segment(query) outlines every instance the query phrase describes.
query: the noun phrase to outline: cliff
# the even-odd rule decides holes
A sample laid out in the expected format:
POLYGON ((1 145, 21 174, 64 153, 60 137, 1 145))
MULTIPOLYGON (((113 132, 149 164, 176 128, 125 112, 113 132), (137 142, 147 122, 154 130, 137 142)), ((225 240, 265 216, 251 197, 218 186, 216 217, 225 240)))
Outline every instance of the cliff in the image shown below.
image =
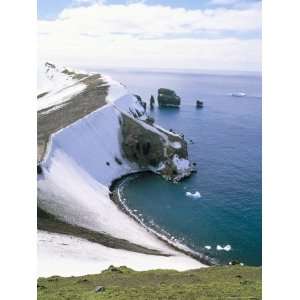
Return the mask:
POLYGON ((157 98, 159 106, 166 106, 175 107, 179 107, 181 102, 181 98, 172 90, 164 88, 160 88, 159 90, 158 88, 158 96, 157 98))
POLYGON ((107 77, 92 73, 74 71, 64 68, 58 68, 52 64, 46 63, 39 72, 43 84, 38 94, 38 146, 39 150, 38 195, 38 208, 52 216, 61 224, 68 224, 72 226, 62 225, 65 231, 59 229, 55 236, 55 226, 51 225, 51 234, 44 231, 39 232, 39 248, 40 274, 50 275, 52 271, 57 274, 73 274, 74 270, 64 269, 62 255, 67 257, 81 274, 103 269, 116 261, 115 256, 107 258, 106 253, 112 253, 110 248, 102 245, 96 246, 85 240, 81 241, 97 260, 92 266, 89 259, 80 250, 74 240, 70 240, 60 233, 69 234, 76 227, 78 232, 84 232, 90 236, 92 232, 99 242, 97 231, 114 239, 117 257, 124 257, 118 263, 136 266, 137 255, 133 260, 130 249, 142 249, 139 259, 143 266, 148 261, 147 269, 162 266, 180 269, 202 267, 201 263, 179 252, 160 240, 153 234, 122 212, 110 198, 109 188, 114 180, 128 174, 149 170, 160 174, 168 180, 177 181, 191 174, 191 167, 187 157, 187 144, 179 135, 168 132, 149 121, 145 113, 145 107, 140 99, 129 94, 123 86, 107 77), (141 254, 154 251, 159 256, 141 254), (60 244, 66 244, 70 246, 61 248, 60 244), (48 261, 56 261, 56 267, 48 261), (118 242, 125 239, 128 243, 118 242))

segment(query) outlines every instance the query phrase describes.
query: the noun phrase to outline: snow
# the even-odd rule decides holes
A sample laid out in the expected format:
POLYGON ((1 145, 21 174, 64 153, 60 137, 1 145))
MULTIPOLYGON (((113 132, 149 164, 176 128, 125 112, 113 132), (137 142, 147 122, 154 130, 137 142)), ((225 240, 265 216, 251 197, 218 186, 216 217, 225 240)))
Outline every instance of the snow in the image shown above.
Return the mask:
POLYGON ((106 102, 108 103, 112 103, 116 100, 122 97, 127 95, 128 93, 125 87, 120 83, 114 80, 109 76, 107 75, 103 75, 102 77, 105 82, 109 85, 109 92, 106 98, 106 102))
POLYGON ((66 69, 64 68, 59 68, 55 66, 52 67, 46 64, 44 64, 39 66, 38 71, 38 95, 43 93, 47 93, 46 95, 38 99, 38 111, 54 105, 58 105, 68 100, 72 97, 83 91, 87 86, 79 81, 81 80, 75 80, 69 75, 62 72, 66 69))
POLYGON ((178 171, 182 173, 186 172, 186 171, 190 170, 190 164, 189 160, 183 158, 179 158, 178 155, 174 155, 173 158, 173 162, 176 166, 178 171))
POLYGON ((127 174, 139 171, 138 166, 129 162, 122 158, 119 140, 119 132, 120 128, 119 119, 120 112, 113 105, 106 105, 63 129, 52 135, 48 146, 47 153, 42 163, 43 175, 38 177, 38 184, 39 206, 64 221, 90 229, 107 233, 117 237, 126 239, 131 242, 169 253, 175 253, 170 248, 125 214, 110 200, 108 187, 113 180, 127 174), (115 156, 122 160, 122 166, 115 161, 115 156), (105 163, 109 161, 109 166, 105 163))
POLYGON ((157 124, 154 124, 155 127, 161 131, 174 136, 179 137, 181 136, 173 131, 169 131, 162 127, 157 124))
POLYGON ((38 111, 46 108, 51 106, 58 105, 70 99, 76 95, 82 92, 86 87, 86 85, 82 83, 74 83, 73 85, 66 87, 63 88, 56 91, 55 90, 49 93, 38 100, 38 111))
MULTIPOLYGON (((125 239, 133 243, 139 244, 149 248, 170 252, 167 246, 157 239, 120 210, 109 198, 109 191, 107 185, 97 181, 70 158, 66 153, 52 145, 55 149, 51 154, 51 161, 50 165, 43 165, 43 178, 39 178, 38 184, 39 202, 40 207, 50 213, 55 215, 61 220, 96 231, 104 232, 116 237, 125 239)), ((100 172, 105 167, 109 170, 110 166, 99 167, 98 180, 101 180, 100 174, 103 173, 103 181, 107 180, 109 172, 100 172)), ((116 164, 115 171, 122 171, 122 166, 116 164)), ((124 173, 128 173, 124 166, 124 173)))
MULTIPOLYGON (((195 260, 175 250, 162 241, 119 209, 109 196, 109 187, 113 180, 124 175, 140 171, 139 167, 123 158, 120 146, 120 118, 121 112, 129 115, 131 111, 145 111, 136 98, 136 97, 126 94, 126 89, 120 85, 109 90, 108 104, 91 113, 51 135, 46 154, 41 164, 43 171, 42 175, 38 176, 38 203, 40 207, 63 221, 89 229, 108 234, 151 249, 155 249, 164 253, 172 254, 174 257, 168 259, 157 256, 151 256, 151 260, 147 261, 150 256, 119 250, 118 251, 71 237, 51 235, 48 242, 39 240, 39 259, 42 266, 41 274, 51 275, 66 272, 70 275, 76 275, 93 272, 98 272, 112 264, 120 264, 134 267, 138 269, 157 267, 180 268, 189 268, 193 265, 204 266, 195 260), (67 240, 72 247, 65 247, 57 242, 62 239, 67 240), (116 157, 122 161, 121 165, 116 162, 116 157)), ((64 105, 61 101, 74 94, 76 84, 69 88, 63 85, 70 80, 60 76, 51 69, 51 75, 49 80, 54 80, 54 90, 61 86, 65 87, 55 93, 53 91, 38 100, 46 99, 40 107, 46 107, 53 104, 64 105), (56 75, 60 79, 55 79, 56 75)), ((139 120, 135 119, 139 124, 161 136, 165 143, 169 143, 167 135, 159 130, 139 120)), ((189 165, 188 161, 174 156, 174 161, 179 168, 185 172, 189 165)), ((115 83, 106 78, 113 87, 115 83)))
POLYGON ((182 254, 175 256, 166 257, 142 254, 119 249, 113 249, 75 237, 59 234, 50 233, 43 231, 38 231, 38 276, 45 277, 54 275, 65 276, 74 276, 99 273, 108 268, 111 264, 117 267, 124 265, 135 270, 140 271, 155 269, 174 269, 180 271, 204 267, 202 264, 191 258, 182 254))
POLYGON ((173 143, 172 141, 171 146, 176 149, 180 149, 181 147, 181 143, 176 141, 174 142, 173 143))

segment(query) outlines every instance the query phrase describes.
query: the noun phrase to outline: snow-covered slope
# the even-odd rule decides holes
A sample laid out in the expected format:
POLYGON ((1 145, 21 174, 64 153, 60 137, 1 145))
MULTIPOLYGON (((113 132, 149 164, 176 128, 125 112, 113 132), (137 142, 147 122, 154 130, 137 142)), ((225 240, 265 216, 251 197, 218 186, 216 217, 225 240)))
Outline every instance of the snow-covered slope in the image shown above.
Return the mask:
POLYGON ((38 234, 38 257, 39 261, 38 270, 38 275, 44 277, 53 275, 66 276, 77 276, 85 274, 91 274, 98 273, 106 269, 111 265, 118 267, 124 265, 138 271, 143 271, 153 269, 173 269, 181 271, 198 268, 202 266, 199 262, 183 254, 178 253, 173 256, 158 256, 132 252, 120 249, 113 249, 78 238, 65 235, 48 233, 41 230, 38 234))
POLYGON ((38 103, 38 111, 54 105, 58 105, 63 103, 70 99, 75 95, 81 92, 86 88, 86 84, 81 83, 82 79, 81 80, 72 78, 66 71, 67 69, 63 68, 59 68, 50 63, 46 63, 38 68, 38 97, 43 96, 38 103))
MULTIPOLYGON (((177 143, 168 141, 168 135, 163 130, 149 125, 140 120, 133 119, 132 112, 144 113, 144 108, 137 98, 127 93, 123 86, 107 78, 108 83, 112 92, 108 97, 108 103, 56 132, 52 134, 48 143, 46 154, 40 164, 42 172, 38 177, 38 203, 39 207, 63 221, 89 229, 105 233, 151 249, 156 249, 163 253, 181 257, 184 255, 171 248, 124 213, 112 202, 109 196, 109 187, 113 180, 127 174, 133 173, 141 170, 138 164, 125 158, 121 145, 121 133, 122 115, 125 115, 142 126, 144 130, 148 130, 160 136, 162 144, 175 149, 181 146, 177 143)), ((44 79, 41 90, 49 93, 43 97, 48 97, 46 102, 57 103, 57 94, 69 87, 68 80, 58 72, 51 70, 51 78, 54 82, 52 91, 50 83, 46 84, 44 79)), ((178 157, 174 156, 174 165, 178 164, 178 171, 183 174, 188 173, 190 166, 187 160, 180 161, 178 157)), ((135 260, 141 260, 131 264, 132 260, 128 259, 122 263, 118 260, 119 264, 126 264, 130 267, 143 264, 145 255, 137 255, 135 260)), ((182 269, 192 266, 196 268, 203 265, 189 257, 189 263, 192 259, 193 264, 181 265, 182 269)), ((161 267, 172 268, 173 259, 161 263, 161 267)), ((40 258, 45 260, 47 250, 44 246, 40 248, 40 258)), ((154 259, 151 267, 159 267, 159 259, 154 259)), ((144 265, 146 269, 151 266, 151 259, 144 265)), ((82 273, 88 273, 90 268, 86 268, 82 273)), ((74 87, 74 82, 69 83, 74 87)), ((93 246, 92 250, 98 248, 93 246)), ((73 252, 79 250, 74 248, 73 252)), ((86 255, 91 255, 89 251, 86 255)), ((180 260, 184 264, 185 260, 180 260)))

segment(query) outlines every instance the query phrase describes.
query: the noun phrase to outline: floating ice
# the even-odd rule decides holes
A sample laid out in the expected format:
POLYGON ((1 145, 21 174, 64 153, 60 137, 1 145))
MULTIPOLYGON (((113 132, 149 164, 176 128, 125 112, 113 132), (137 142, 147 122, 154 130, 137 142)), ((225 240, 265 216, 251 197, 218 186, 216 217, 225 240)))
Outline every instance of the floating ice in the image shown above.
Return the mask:
POLYGON ((246 95, 246 93, 244 92, 235 92, 228 94, 234 97, 245 97, 246 95))
POLYGON ((212 247, 208 245, 204 247, 205 249, 210 250, 211 250, 212 247))
POLYGON ((219 251, 223 251, 221 250, 226 251, 227 251, 227 252, 231 250, 231 248, 232 250, 231 245, 227 245, 223 247, 219 245, 217 245, 216 250, 219 251))
POLYGON ((191 192, 186 192, 186 196, 189 197, 196 198, 200 198, 201 196, 200 192, 198 191, 197 191, 193 193, 191 192))

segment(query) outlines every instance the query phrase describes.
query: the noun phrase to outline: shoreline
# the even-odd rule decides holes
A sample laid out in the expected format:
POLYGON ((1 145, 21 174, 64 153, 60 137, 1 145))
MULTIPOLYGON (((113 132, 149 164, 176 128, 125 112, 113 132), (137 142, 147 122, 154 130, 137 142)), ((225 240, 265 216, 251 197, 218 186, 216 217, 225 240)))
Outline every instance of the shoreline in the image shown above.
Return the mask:
POLYGON ((117 238, 105 233, 98 232, 64 222, 60 220, 53 215, 44 211, 44 210, 37 206, 37 230, 44 231, 50 233, 64 234, 73 237, 81 238, 94 243, 114 249, 118 249, 125 250, 137 253, 152 255, 163 256, 167 257, 171 255, 169 255, 162 253, 157 250, 144 247, 140 245, 132 243, 124 239, 117 238))
POLYGON ((132 173, 126 174, 118 178, 114 179, 109 187, 110 193, 110 199, 116 204, 119 209, 145 229, 151 234, 152 234, 161 241, 166 244, 173 249, 182 253, 198 261, 206 266, 214 266, 218 265, 213 259, 206 255, 195 251, 191 249, 187 246, 183 244, 177 244, 173 242, 166 236, 162 234, 157 232, 153 229, 149 227, 136 216, 127 206, 121 199, 119 189, 123 184, 133 176, 141 176, 146 173, 155 175, 159 176, 158 175, 148 170, 140 171, 132 173))
MULTIPOLYGON (((38 228, 53 233, 66 234, 75 240, 80 237, 90 242, 98 243, 98 246, 90 245, 97 256, 99 246, 109 247, 114 253, 116 249, 131 251, 124 254, 123 260, 127 262, 129 257, 148 255, 148 263, 142 259, 140 263, 144 262, 150 268, 154 266, 165 268, 172 268, 185 269, 184 265, 189 268, 193 268, 195 264, 201 266, 211 265, 207 258, 204 264, 201 255, 180 249, 165 238, 154 232, 143 224, 137 222, 129 212, 108 190, 118 191, 118 183, 120 178, 139 173, 143 173, 147 170, 131 166, 130 162, 121 164, 115 159, 123 156, 119 149, 120 143, 119 137, 120 119, 120 110, 141 109, 140 104, 130 95, 116 99, 106 99, 109 95, 109 88, 100 84, 100 92, 94 85, 99 82, 99 77, 91 76, 92 81, 85 92, 72 97, 56 110, 48 110, 46 114, 37 113, 44 127, 40 127, 39 135, 40 143, 50 130, 50 141, 46 142, 47 150, 46 157, 42 156, 42 166, 44 171, 38 176, 40 198, 38 196, 38 207, 48 212, 48 216, 38 220, 38 228), (109 146, 113 151, 106 151, 101 143, 94 145, 94 141, 98 141, 103 132, 110 135, 109 146), (58 130, 50 128, 53 115, 62 118, 66 124, 58 130), (98 171, 103 168, 95 168, 88 157, 98 157, 100 152, 104 169, 108 172, 98 171), (85 100, 80 104, 85 108, 84 117, 80 116, 74 99, 79 101, 83 96, 85 100), (70 208, 67 218, 56 212, 58 206, 62 213, 64 206, 70 208), (75 162, 76 158, 86 162, 84 173, 75 162), (86 137, 85 144, 73 139, 79 133, 86 137), (76 211, 77 207, 70 206, 70 199, 86 210, 76 211), (80 194, 83 189, 91 204, 87 206, 85 199, 80 194), (79 193, 72 193, 73 186, 76 182, 79 193), (80 219, 75 225, 69 221, 79 216, 80 219), (123 221, 124 227, 116 225, 116 220, 123 221), (107 213, 112 213, 112 223, 107 218, 107 213), (55 201, 47 202, 47 196, 51 196, 55 201), (106 130, 94 131, 93 128, 106 128, 106 130), (61 116, 65 110, 69 110, 67 116, 61 116), (92 96, 94 101, 92 107, 89 100, 92 96), (101 216, 106 222, 98 221, 101 216), (109 100, 107 105, 103 105, 105 100, 109 100), (107 126, 108 119, 111 126, 107 126), (106 201, 114 201, 110 204, 106 201), (86 122, 89 117, 90 122, 86 122), (104 204, 103 209, 100 204, 104 204)), ((137 129, 158 135, 158 141, 161 136, 169 142, 168 138, 162 130, 155 130, 149 125, 140 122, 136 122, 137 129)), ((48 259, 47 253, 57 246, 50 243, 42 254, 48 259)), ((72 253, 84 260, 87 257, 81 257, 81 251, 75 247, 72 253)), ((68 247, 63 247, 57 255, 60 256, 68 247)), ((59 126, 63 125, 54 122, 53 126, 59 126)), ((118 261, 120 252, 114 259, 118 261)))

